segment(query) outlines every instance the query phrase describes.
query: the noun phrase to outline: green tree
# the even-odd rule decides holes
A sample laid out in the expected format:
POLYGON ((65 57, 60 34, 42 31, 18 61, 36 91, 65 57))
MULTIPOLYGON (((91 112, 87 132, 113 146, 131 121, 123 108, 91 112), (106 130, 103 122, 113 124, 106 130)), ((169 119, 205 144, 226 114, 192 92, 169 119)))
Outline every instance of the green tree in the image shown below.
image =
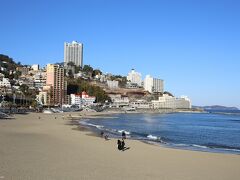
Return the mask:
POLYGON ((80 73, 78 72, 82 70, 82 67, 80 66, 76 66, 75 69, 76 73, 80 73))
POLYGON ((166 91, 162 94, 168 94, 170 96, 174 97, 170 92, 166 91))
POLYGON ((92 85, 87 81, 82 79, 70 79, 69 77, 68 82, 68 94, 73 93, 81 93, 81 92, 85 91, 91 96, 95 96, 96 98, 96 102, 100 102, 103 103, 107 100, 110 101, 110 99, 106 93, 102 88, 98 86, 92 85), (73 88, 75 91, 73 92, 73 88))
POLYGON ((25 94, 23 95, 28 95, 29 91, 28 93, 29 88, 26 84, 22 84, 21 86, 20 84, 20 90, 25 94))
POLYGON ((75 66, 75 63, 71 61, 66 64, 69 66, 75 66))
POLYGON ((125 87, 127 82, 127 80, 126 76, 116 75, 114 75, 109 78, 112 80, 120 81, 119 82, 119 86, 121 87, 125 87))
POLYGON ((92 77, 95 77, 97 75, 102 75, 102 73, 99 69, 95 69, 94 71, 93 69, 92 77))
POLYGON ((69 78, 74 78, 74 77, 73 73, 71 69, 69 69, 68 74, 69 78))
POLYGON ((88 73, 92 73, 93 72, 93 68, 89 65, 84 65, 83 70, 84 72, 88 73))
POLYGON ((20 71, 16 71, 14 74, 14 78, 17 79, 20 77, 22 73, 20 71))

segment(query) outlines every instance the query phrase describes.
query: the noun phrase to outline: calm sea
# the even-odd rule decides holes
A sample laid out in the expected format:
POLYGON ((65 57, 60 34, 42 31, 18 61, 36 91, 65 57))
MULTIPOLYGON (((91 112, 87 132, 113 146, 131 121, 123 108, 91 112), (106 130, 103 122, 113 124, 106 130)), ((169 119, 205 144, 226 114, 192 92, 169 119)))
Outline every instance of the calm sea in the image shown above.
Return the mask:
POLYGON ((183 113, 161 114, 120 114, 114 115, 109 118, 93 119, 82 121, 80 123, 91 128, 99 133, 103 131, 111 137, 117 138, 121 138, 121 132, 125 131, 128 137, 128 138, 140 140, 165 146, 174 148, 195 150, 199 151, 220 152, 225 153, 240 154, 240 111, 235 111, 233 112, 229 111, 227 112, 195 113, 183 113))

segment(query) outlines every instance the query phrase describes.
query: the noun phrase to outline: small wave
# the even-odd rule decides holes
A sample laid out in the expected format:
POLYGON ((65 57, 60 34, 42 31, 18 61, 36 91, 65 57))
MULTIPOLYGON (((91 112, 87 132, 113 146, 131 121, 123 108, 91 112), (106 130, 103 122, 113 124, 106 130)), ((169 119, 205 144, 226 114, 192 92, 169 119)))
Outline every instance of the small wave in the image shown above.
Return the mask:
POLYGON ((79 124, 88 126, 95 127, 99 129, 100 129, 104 128, 104 126, 92 124, 93 123, 88 123, 85 121, 79 121, 79 124))
POLYGON ((192 146, 194 147, 207 149, 209 147, 200 145, 193 144, 192 146))
POLYGON ((240 151, 240 147, 236 147, 224 145, 220 144, 211 143, 204 145, 206 146, 213 149, 218 149, 229 150, 236 151, 240 151))
POLYGON ((190 145, 185 144, 179 144, 171 143, 169 144, 177 147, 186 147, 190 145))
POLYGON ((131 133, 125 130, 118 130, 119 133, 125 132, 126 135, 130 135, 131 133))
POLYGON ((147 136, 147 138, 154 140, 156 140, 161 139, 156 136, 154 136, 150 134, 150 135, 147 136))
POLYGON ((240 152, 240 149, 226 149, 224 150, 229 151, 240 152))

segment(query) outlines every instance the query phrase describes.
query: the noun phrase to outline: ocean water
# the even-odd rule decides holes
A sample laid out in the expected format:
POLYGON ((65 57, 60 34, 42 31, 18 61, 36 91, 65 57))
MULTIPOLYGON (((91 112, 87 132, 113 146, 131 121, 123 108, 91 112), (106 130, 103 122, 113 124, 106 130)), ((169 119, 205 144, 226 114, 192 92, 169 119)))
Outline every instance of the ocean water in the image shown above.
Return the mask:
POLYGON ((78 121, 82 124, 89 127, 98 133, 102 130, 111 137, 117 138, 121 138, 121 132, 125 131, 128 138, 135 139, 147 142, 174 148, 195 150, 200 151, 216 152, 236 154, 240 154, 240 111, 238 112, 222 112, 200 113, 182 113, 160 114, 120 114, 114 115, 108 118, 91 119, 82 121, 78 121))

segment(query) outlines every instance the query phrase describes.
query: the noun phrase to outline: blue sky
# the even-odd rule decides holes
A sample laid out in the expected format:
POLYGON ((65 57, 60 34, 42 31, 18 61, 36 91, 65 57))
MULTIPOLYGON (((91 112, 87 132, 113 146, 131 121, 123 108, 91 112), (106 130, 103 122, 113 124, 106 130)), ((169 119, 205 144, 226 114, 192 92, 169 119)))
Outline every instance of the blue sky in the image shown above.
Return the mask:
POLYGON ((133 68, 144 76, 148 73, 154 77, 164 79, 165 83, 165 90, 172 92, 175 96, 186 95, 190 97, 194 105, 213 105, 217 104, 229 106, 236 106, 240 108, 240 26, 240 1, 221 0, 120 0, 45 0, 1 0, 0 53, 8 55, 23 64, 31 64, 38 63, 42 66, 46 64, 63 61, 63 43, 75 40, 84 43, 84 64, 89 64, 95 68, 99 68, 104 72, 110 72, 114 74, 126 75, 133 68))

